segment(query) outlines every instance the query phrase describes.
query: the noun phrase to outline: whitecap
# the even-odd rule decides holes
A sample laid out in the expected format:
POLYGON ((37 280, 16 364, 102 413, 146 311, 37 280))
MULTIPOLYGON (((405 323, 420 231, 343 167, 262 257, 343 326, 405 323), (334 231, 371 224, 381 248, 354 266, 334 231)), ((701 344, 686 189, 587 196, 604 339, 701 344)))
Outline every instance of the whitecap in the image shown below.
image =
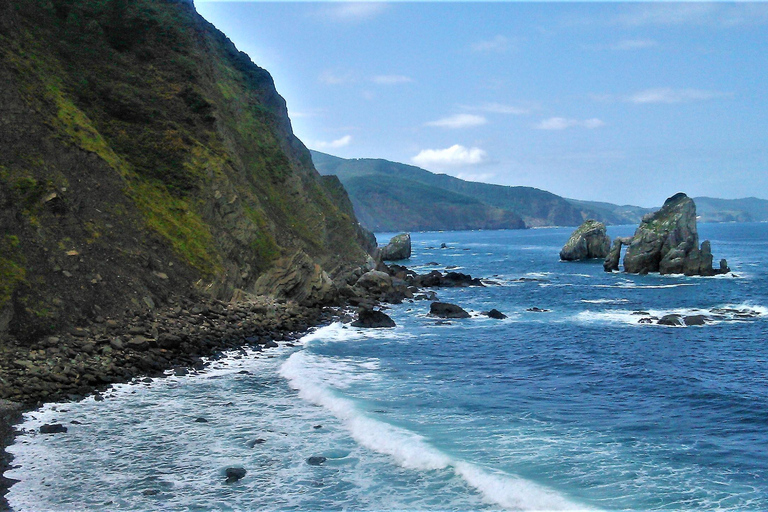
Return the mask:
POLYGON ((358 443, 375 452, 390 456, 401 467, 421 471, 450 470, 481 493, 487 501, 511 510, 584 510, 583 506, 576 504, 554 491, 522 478, 498 471, 491 472, 475 465, 452 457, 431 445, 426 438, 410 430, 371 418, 362 413, 352 400, 340 396, 327 385, 329 376, 323 373, 329 368, 325 365, 317 365, 316 357, 303 352, 295 352, 281 367, 279 372, 298 393, 301 398, 326 409, 338 419, 358 443))

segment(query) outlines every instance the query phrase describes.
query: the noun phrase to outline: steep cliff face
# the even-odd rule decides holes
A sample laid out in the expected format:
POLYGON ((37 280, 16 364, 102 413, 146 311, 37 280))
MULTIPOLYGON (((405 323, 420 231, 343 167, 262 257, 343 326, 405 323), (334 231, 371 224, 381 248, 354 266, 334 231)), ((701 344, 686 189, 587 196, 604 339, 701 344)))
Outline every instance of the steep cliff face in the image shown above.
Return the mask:
POLYGON ((339 209, 322 183, 303 144, 293 135, 284 100, 278 95, 270 75, 237 50, 226 37, 198 15, 190 1, 134 0, 1 0, 0 5, 0 334, 7 332, 20 339, 32 338, 118 310, 152 308, 172 295, 199 291, 225 300, 237 291, 258 292, 257 280, 300 253, 314 280, 332 276, 367 259, 361 243, 366 240, 351 211, 339 209))

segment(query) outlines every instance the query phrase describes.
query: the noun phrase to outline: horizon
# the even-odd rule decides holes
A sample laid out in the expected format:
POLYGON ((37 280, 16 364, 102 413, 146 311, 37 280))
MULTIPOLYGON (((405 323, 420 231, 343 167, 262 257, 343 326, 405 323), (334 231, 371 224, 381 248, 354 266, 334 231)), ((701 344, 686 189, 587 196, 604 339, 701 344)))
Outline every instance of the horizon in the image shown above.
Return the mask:
POLYGON ((241 51, 273 75, 278 92, 285 98, 295 134, 310 148, 344 158, 381 158, 468 180, 502 185, 535 187, 567 198, 653 207, 680 190, 691 197, 738 198, 768 198, 768 152, 764 140, 768 127, 761 73, 768 65, 763 48, 768 47, 768 3, 481 3, 218 2, 196 1, 197 12, 227 35, 241 51))

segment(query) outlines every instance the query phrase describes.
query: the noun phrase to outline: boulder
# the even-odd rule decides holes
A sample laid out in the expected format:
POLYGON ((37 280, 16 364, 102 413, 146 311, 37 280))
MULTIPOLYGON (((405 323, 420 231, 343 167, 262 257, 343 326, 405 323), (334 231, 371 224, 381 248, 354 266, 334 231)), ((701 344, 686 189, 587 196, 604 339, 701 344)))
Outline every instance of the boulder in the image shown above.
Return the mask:
POLYGON ((365 273, 358 279, 353 288, 358 288, 369 294, 377 295, 389 293, 393 290, 393 280, 391 276, 383 271, 372 270, 365 273))
POLYGON ((433 302, 430 306, 430 315, 445 318, 468 318, 471 316, 464 309, 454 304, 438 302, 433 302))
POLYGON ((255 293, 263 295, 272 295, 279 298, 291 299, 302 305, 307 306, 327 305, 336 301, 338 294, 336 287, 328 274, 303 251, 299 250, 290 257, 283 258, 277 261, 269 271, 259 277, 255 284, 255 293))
POLYGON ((503 319, 507 318, 507 316, 496 309, 491 309, 491 310, 485 313, 489 318, 498 319, 503 319))
POLYGON ((409 233, 402 233, 392 238, 386 246, 379 248, 379 256, 382 261, 390 261, 408 259, 411 255, 411 238, 409 233))
POLYGON ((358 319, 351 324, 353 327, 372 328, 388 328, 396 326, 395 322, 387 315, 381 311, 369 309, 361 309, 358 314, 358 319))
POLYGON ((577 261, 596 258, 606 258, 610 252, 611 242, 606 232, 605 224, 604 223, 589 219, 582 223, 572 234, 569 239, 560 251, 560 259, 566 261, 577 261))
POLYGON ((713 259, 709 241, 704 241, 699 248, 696 220, 696 209, 694 201, 682 192, 667 199, 661 209, 656 212, 648 214, 643 218, 633 237, 624 257, 624 271, 631 273, 646 274, 650 272, 658 272, 662 274, 677 274, 710 276, 719 273, 712 268, 713 259))

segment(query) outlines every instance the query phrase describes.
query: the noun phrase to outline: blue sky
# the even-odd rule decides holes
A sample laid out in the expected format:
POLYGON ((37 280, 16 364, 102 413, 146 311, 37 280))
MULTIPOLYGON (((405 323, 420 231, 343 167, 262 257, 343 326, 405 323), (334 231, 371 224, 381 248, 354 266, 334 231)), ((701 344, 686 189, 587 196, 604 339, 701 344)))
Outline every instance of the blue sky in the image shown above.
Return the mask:
POLYGON ((228 2, 196 0, 197 10, 273 76, 279 93, 286 99, 294 131, 308 147, 346 158, 385 158, 476 181, 537 187, 571 198, 655 207, 680 190, 691 196, 768 198, 768 3, 660 3, 404 2, 381 3, 319 2, 228 2))

